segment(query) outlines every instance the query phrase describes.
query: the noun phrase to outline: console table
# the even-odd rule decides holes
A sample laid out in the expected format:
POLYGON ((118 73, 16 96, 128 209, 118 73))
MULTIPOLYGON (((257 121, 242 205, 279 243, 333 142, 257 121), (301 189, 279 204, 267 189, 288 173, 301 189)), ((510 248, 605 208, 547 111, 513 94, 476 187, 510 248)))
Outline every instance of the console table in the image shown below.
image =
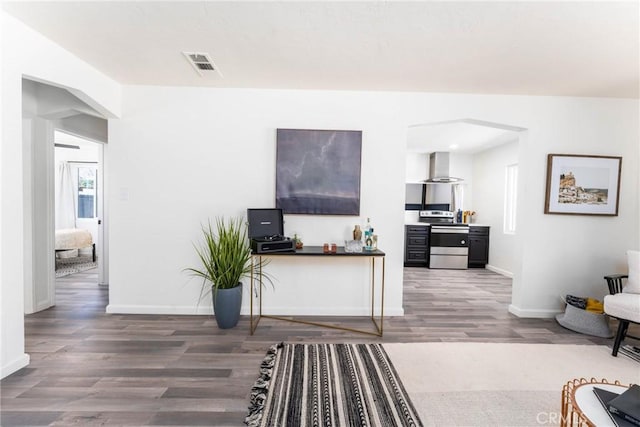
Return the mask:
POLYGON ((348 257, 359 258, 366 257, 370 259, 371 271, 371 319, 375 327, 375 331, 370 331, 359 329, 345 327, 319 322, 308 321, 263 314, 262 309, 262 284, 258 283, 258 311, 254 324, 254 274, 251 274, 250 321, 250 334, 253 335, 261 318, 267 318, 330 328, 372 335, 381 337, 383 333, 384 297, 385 273, 385 253, 379 250, 356 252, 357 253, 346 252, 344 247, 337 247, 336 253, 325 253, 322 246, 307 246, 292 252, 252 253, 251 260, 251 272, 256 266, 260 275, 263 262, 262 257, 286 257, 298 260, 310 256, 323 257, 327 258, 336 257, 343 258, 348 257), (380 302, 380 310, 379 323, 376 321, 375 310, 376 259, 382 259, 380 302))

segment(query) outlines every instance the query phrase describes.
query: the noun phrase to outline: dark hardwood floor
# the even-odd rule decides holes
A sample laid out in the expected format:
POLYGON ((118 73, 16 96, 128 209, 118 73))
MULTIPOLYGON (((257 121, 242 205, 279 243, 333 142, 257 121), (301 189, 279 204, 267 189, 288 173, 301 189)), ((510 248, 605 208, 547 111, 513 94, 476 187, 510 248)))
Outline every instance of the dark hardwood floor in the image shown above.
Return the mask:
MULTIPOLYGON (((551 319, 520 319, 508 313, 507 308, 511 298, 511 280, 486 270, 450 271, 407 268, 405 272, 405 317, 386 318, 384 338, 374 338, 347 332, 273 320, 263 319, 254 337, 248 334, 248 317, 243 317, 236 329, 218 330, 213 318, 205 316, 128 315, 105 314, 109 289, 97 285, 95 271, 79 273, 57 280, 57 306, 39 313, 25 316, 26 350, 31 356, 31 364, 1 381, 1 426, 76 425, 167 425, 182 426, 211 425, 240 426, 246 413, 249 391, 258 374, 258 367, 268 347, 275 342, 407 342, 454 341, 603 344, 611 341, 581 335, 564 329, 551 319)), ((365 328, 371 326, 368 319, 340 319, 341 324, 365 328)))

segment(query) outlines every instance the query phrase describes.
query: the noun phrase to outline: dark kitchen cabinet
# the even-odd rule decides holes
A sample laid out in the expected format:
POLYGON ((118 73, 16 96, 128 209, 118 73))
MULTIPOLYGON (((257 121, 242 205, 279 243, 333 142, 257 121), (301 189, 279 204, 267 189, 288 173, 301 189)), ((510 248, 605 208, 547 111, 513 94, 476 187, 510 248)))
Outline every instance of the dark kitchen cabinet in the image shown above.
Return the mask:
POLYGON ((471 226, 469 233, 469 242, 468 265, 469 268, 484 268, 488 262, 489 254, 489 227, 483 227, 471 226))
POLYGON ((429 248, 429 226, 413 225, 405 225, 405 255, 404 266, 409 267, 424 267, 428 266, 429 248))

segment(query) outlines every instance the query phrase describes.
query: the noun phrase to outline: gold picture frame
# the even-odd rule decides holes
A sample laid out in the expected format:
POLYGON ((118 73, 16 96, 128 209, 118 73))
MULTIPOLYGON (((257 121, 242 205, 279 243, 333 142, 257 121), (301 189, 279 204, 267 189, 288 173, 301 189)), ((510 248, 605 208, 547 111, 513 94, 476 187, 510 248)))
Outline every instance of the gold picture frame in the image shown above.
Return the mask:
POLYGON ((566 154, 548 154, 545 202, 544 214, 618 216, 622 157, 617 156, 584 155, 566 154))

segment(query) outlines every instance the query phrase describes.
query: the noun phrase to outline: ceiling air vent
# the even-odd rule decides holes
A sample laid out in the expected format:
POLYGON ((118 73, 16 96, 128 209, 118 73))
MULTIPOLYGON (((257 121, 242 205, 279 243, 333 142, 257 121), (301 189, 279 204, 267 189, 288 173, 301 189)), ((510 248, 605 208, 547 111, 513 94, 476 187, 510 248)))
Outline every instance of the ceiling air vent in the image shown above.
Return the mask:
POLYGON ((221 76, 221 74, 207 53, 183 52, 183 53, 187 59, 198 73, 201 76, 205 76, 205 73, 216 73, 221 76))

